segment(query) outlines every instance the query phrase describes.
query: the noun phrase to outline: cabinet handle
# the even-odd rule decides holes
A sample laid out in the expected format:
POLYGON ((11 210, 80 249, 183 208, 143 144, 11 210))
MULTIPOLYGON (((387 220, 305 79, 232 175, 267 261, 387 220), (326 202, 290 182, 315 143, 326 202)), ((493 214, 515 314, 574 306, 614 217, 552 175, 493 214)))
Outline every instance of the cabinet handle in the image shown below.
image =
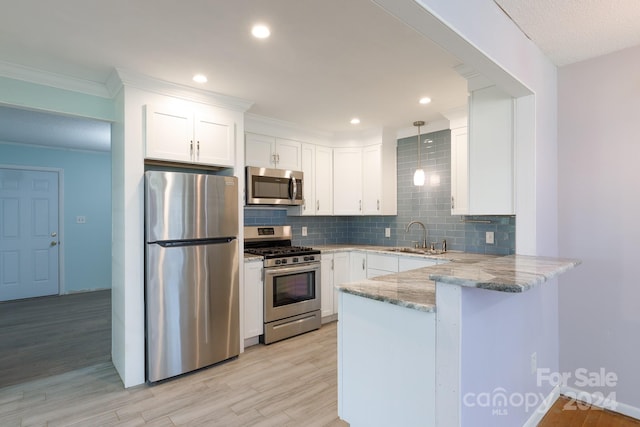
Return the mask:
POLYGON ((197 156, 199 160, 200 147, 200 143, 198 139, 197 144, 197 156))
POLYGON ((272 154, 272 161, 274 164, 275 165, 277 164, 276 155, 277 154, 272 154))
POLYGON ((454 196, 451 196, 451 209, 455 209, 455 205, 454 196))
POLYGON ((380 208, 380 201, 378 198, 377 203, 377 209, 379 212, 380 208))
POLYGON ((362 262, 362 270, 365 270, 365 260, 363 257, 362 262))
POLYGON ((362 200, 359 200, 359 211, 362 211, 362 200))
POLYGON ((332 259, 331 270, 334 270, 334 259, 332 259))
POLYGON ((317 200, 316 205, 316 211, 319 211, 319 200, 317 200))
POLYGON ((190 156, 193 156, 193 140, 190 140, 190 156))

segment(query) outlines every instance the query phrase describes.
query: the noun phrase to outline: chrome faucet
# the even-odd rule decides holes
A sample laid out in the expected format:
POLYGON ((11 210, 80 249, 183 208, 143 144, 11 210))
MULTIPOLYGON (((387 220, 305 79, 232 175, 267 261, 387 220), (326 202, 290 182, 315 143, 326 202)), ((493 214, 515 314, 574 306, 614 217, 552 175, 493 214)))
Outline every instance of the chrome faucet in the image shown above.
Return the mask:
POLYGON ((410 227, 414 224, 417 224, 421 226, 423 230, 422 248, 427 248, 427 230, 425 226, 422 222, 418 221, 411 221, 406 227, 405 232, 409 232, 410 227))

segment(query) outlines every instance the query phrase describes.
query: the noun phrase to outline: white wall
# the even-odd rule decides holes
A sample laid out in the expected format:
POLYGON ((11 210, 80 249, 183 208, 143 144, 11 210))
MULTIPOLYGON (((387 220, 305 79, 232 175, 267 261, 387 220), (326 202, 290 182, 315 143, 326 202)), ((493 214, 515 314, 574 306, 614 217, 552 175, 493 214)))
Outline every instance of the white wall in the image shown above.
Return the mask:
POLYGON ((640 194, 637 187, 640 182, 640 144, 638 140, 638 119, 640 115, 640 46, 565 67, 559 71, 559 188, 560 251, 562 255, 581 259, 584 263, 573 272, 560 278, 560 366, 562 371, 573 372, 580 367, 595 372, 602 367, 618 375, 617 387, 577 387, 589 392, 615 393, 618 401, 636 408, 633 416, 640 416, 640 372, 638 368, 640 317, 640 194))

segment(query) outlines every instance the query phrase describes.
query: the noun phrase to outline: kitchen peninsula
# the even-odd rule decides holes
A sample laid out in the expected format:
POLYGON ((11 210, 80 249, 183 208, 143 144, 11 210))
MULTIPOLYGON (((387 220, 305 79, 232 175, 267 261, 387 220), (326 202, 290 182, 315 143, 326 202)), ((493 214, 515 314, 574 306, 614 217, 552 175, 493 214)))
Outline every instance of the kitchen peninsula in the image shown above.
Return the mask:
MULTIPOLYGON (((545 337, 554 307, 543 307, 541 292, 555 292, 555 283, 545 283, 578 265, 578 260, 514 255, 502 257, 479 256, 467 258, 448 255, 446 263, 357 282, 339 285, 338 370, 339 416, 353 426, 399 425, 442 426, 472 425, 473 410, 495 410, 462 399, 477 393, 508 389, 509 375, 530 376, 535 388, 534 361, 542 368, 558 349, 553 337, 545 337), (520 354, 532 354, 531 360, 521 360, 520 354), (498 375, 491 368, 497 365, 498 375)), ((537 390, 545 396, 554 392, 548 385, 537 390)))

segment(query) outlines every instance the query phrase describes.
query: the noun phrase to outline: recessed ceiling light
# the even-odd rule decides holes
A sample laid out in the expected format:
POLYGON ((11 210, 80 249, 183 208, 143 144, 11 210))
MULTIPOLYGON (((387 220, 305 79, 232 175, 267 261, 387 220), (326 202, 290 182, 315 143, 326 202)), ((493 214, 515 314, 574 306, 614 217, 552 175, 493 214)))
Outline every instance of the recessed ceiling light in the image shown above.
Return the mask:
POLYGON ((197 74, 193 76, 193 81, 199 83, 206 83, 208 80, 206 76, 202 74, 197 74))
POLYGON ((424 105, 425 104, 429 104, 431 101, 432 100, 428 97, 422 97, 424 98, 420 98, 419 103, 424 105))
POLYGON ((360 119, 358 118, 354 118, 352 119, 351 119, 350 123, 354 125, 360 124, 360 119))
POLYGON ((270 29, 265 25, 261 24, 257 24, 252 27, 252 28, 251 32, 254 37, 261 39, 268 38, 270 35, 270 29))

